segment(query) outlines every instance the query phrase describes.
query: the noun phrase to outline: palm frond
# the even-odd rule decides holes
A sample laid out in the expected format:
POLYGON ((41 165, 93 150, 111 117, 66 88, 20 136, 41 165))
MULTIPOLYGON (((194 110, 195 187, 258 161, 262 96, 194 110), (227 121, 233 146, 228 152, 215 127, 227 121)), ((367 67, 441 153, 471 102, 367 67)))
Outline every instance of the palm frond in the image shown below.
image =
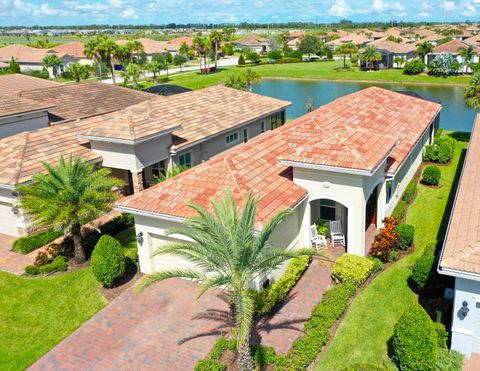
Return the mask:
POLYGON ((135 291, 139 292, 143 290, 152 284, 156 282, 171 278, 179 278, 188 279, 198 283, 203 281, 207 279, 207 278, 203 273, 188 269, 173 269, 175 270, 163 271, 147 275, 142 277, 138 282, 135 287, 135 291))

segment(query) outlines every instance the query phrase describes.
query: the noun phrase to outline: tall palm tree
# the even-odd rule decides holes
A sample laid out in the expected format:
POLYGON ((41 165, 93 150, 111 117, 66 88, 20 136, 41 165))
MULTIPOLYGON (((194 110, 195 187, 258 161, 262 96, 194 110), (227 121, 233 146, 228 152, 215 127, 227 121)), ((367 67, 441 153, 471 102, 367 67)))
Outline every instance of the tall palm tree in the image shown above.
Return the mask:
POLYGON ((422 59, 423 62, 425 60, 425 56, 433 50, 433 46, 431 43, 427 42, 423 42, 423 43, 418 44, 415 54, 422 59))
POLYGON ((138 79, 141 77, 143 70, 141 66, 137 64, 133 63, 129 63, 121 74, 124 80, 124 86, 126 86, 130 80, 132 83, 132 87, 137 89, 138 85, 138 79))
POLYGON ((215 53, 214 62, 215 60, 215 69, 217 69, 218 53, 219 46, 223 39, 223 34, 220 32, 216 30, 212 30, 209 36, 211 44, 213 45, 215 53))
POLYGON ((364 50, 360 55, 360 59, 366 62, 369 67, 370 70, 373 70, 374 64, 374 63, 382 60, 382 56, 381 54, 375 46, 367 46, 364 50))
POLYGON ((242 72, 241 77, 245 82, 247 91, 251 92, 254 84, 258 84, 260 83, 262 79, 260 75, 249 67, 242 72))
POLYGON ((348 51, 346 47, 346 44, 343 44, 339 46, 335 49, 335 54, 342 56, 343 60, 343 67, 346 68, 346 56, 348 55, 348 51))
POLYGON ((345 50, 348 54, 351 61, 352 58, 352 55, 358 52, 358 46, 355 44, 351 42, 349 42, 345 44, 344 43, 345 50))
POLYGON ((85 44, 85 55, 89 58, 95 60, 98 66, 99 70, 99 79, 101 80, 103 75, 102 66, 105 62, 103 58, 103 51, 100 44, 101 39, 99 34, 96 38, 88 40, 85 44))
POLYGON ((116 45, 115 41, 109 38, 105 38, 101 44, 101 47, 105 56, 105 60, 110 66, 113 84, 116 84, 115 68, 114 63, 114 59, 118 57, 119 53, 119 49, 117 43, 116 45))
POLYGON ((153 82, 155 85, 158 84, 158 80, 157 76, 164 68, 163 64, 154 58, 152 58, 151 62, 150 62, 146 65, 146 69, 153 74, 153 82))
POLYGON ((79 63, 69 64, 67 71, 69 75, 72 79, 73 78, 78 84, 83 78, 84 80, 88 78, 90 73, 88 67, 79 63))
MULTIPOLYGON (((85 45, 85 52, 87 57, 96 59, 98 62, 102 62, 110 66, 113 84, 117 83, 116 82, 115 75, 114 62, 114 58, 121 58, 123 55, 123 50, 111 39, 103 35, 97 35, 95 39, 90 39, 85 45)), ((98 63, 100 71, 100 76, 102 76, 101 63, 98 63)))
POLYGON ((179 53, 183 55, 187 56, 190 50, 190 49, 189 45, 185 42, 182 42, 180 45, 179 49, 179 53))
POLYGON ((466 72, 468 72, 468 67, 473 60, 475 53, 473 46, 469 45, 467 48, 463 47, 459 47, 457 51, 459 56, 461 56, 463 60, 463 64, 466 68, 466 72))
POLYGON ((233 310, 236 326, 235 334, 237 342, 237 362, 240 370, 254 370, 254 365, 250 352, 249 343, 253 320, 255 303, 248 285, 255 279, 267 274, 289 259, 303 255, 319 255, 312 249, 286 250, 272 247, 268 240, 279 224, 292 212, 288 209, 276 214, 257 234, 254 227, 258 202, 257 198, 249 194, 245 201, 243 209, 239 211, 232 193, 227 191, 223 198, 211 201, 212 212, 196 204, 189 204, 198 215, 185 221, 185 228, 175 228, 168 231, 168 235, 184 235, 188 239, 170 243, 159 249, 158 254, 172 254, 183 258, 196 265, 197 269, 175 269, 156 273, 143 277, 137 286, 141 290, 155 282, 175 277, 190 279, 199 284, 199 297, 209 289, 225 289, 228 293, 233 310))
POLYGON ((45 68, 51 68, 55 79, 59 79, 58 78, 59 72, 58 74, 59 69, 63 64, 63 60, 59 58, 56 54, 49 54, 43 58, 42 63, 45 68))
POLYGON ((137 40, 132 40, 134 41, 128 41, 126 45, 126 48, 129 50, 130 54, 130 62, 133 62, 133 58, 132 60, 134 54, 137 55, 142 52, 144 51, 144 47, 142 43, 141 42, 137 40))
POLYGON ((43 163, 47 173, 38 173, 33 176, 33 183, 16 187, 19 194, 20 207, 30 215, 35 225, 52 228, 72 235, 75 254, 74 258, 76 263, 83 263, 86 259, 85 252, 81 242, 81 226, 97 218, 110 210, 114 202, 119 197, 112 188, 121 186, 122 182, 116 178, 109 176, 110 170, 103 168, 96 171, 94 165, 77 157, 76 160, 71 157, 66 161, 61 155, 57 164, 43 163))

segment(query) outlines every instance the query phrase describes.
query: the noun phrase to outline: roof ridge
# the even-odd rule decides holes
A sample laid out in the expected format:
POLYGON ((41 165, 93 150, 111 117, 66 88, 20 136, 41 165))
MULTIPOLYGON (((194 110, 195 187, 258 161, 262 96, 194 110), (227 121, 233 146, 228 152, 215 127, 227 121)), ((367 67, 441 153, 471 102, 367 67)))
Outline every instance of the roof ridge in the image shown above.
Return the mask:
POLYGON ((136 139, 135 129, 133 119, 131 115, 129 115, 127 121, 129 128, 129 132, 132 139, 136 139))
POLYGON ((23 167, 23 165, 28 144, 30 134, 28 131, 24 131, 21 136, 24 141, 24 143, 20 150, 21 151, 16 165, 19 164, 18 169, 16 173, 12 178, 14 185, 18 184, 21 174, 23 167))
POLYGON ((243 194, 242 190, 237 180, 237 177, 235 173, 233 167, 232 169, 233 164, 233 160, 227 155, 224 160, 228 167, 230 171, 230 173, 239 191, 240 196, 241 196, 243 201, 245 202, 245 198, 243 194))

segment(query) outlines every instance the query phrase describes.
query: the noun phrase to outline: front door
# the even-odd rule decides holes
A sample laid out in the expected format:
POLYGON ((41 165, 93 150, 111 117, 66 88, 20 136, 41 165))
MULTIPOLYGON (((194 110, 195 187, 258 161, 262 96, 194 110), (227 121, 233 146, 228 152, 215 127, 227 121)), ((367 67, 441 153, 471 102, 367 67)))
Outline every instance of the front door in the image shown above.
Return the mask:
POLYGON ((377 187, 375 187, 366 204, 366 214, 365 229, 368 229, 369 226, 373 224, 376 226, 377 224, 377 187))

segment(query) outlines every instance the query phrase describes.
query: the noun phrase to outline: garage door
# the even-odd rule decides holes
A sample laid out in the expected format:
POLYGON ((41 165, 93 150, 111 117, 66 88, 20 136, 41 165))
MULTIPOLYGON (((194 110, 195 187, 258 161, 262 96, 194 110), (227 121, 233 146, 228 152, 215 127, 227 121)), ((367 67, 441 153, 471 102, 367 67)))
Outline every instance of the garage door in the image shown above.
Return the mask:
POLYGON ((18 232, 16 224, 18 218, 13 214, 12 209, 12 204, 0 201, 0 233, 13 236, 18 236, 18 232))
MULTIPOLYGON (((171 255, 158 255, 150 257, 153 259, 153 265, 152 263, 153 270, 157 272, 163 270, 175 269, 179 268, 184 269, 193 269, 196 267, 194 265, 184 259, 183 258, 171 255)), ((152 248, 152 252, 155 252, 159 247, 163 246, 167 243, 179 240, 165 236, 154 234, 150 234, 150 243, 152 248)))
POLYGON ((473 334, 473 346, 472 350, 474 354, 475 353, 480 354, 480 303, 476 303, 475 314, 475 320, 473 334))

